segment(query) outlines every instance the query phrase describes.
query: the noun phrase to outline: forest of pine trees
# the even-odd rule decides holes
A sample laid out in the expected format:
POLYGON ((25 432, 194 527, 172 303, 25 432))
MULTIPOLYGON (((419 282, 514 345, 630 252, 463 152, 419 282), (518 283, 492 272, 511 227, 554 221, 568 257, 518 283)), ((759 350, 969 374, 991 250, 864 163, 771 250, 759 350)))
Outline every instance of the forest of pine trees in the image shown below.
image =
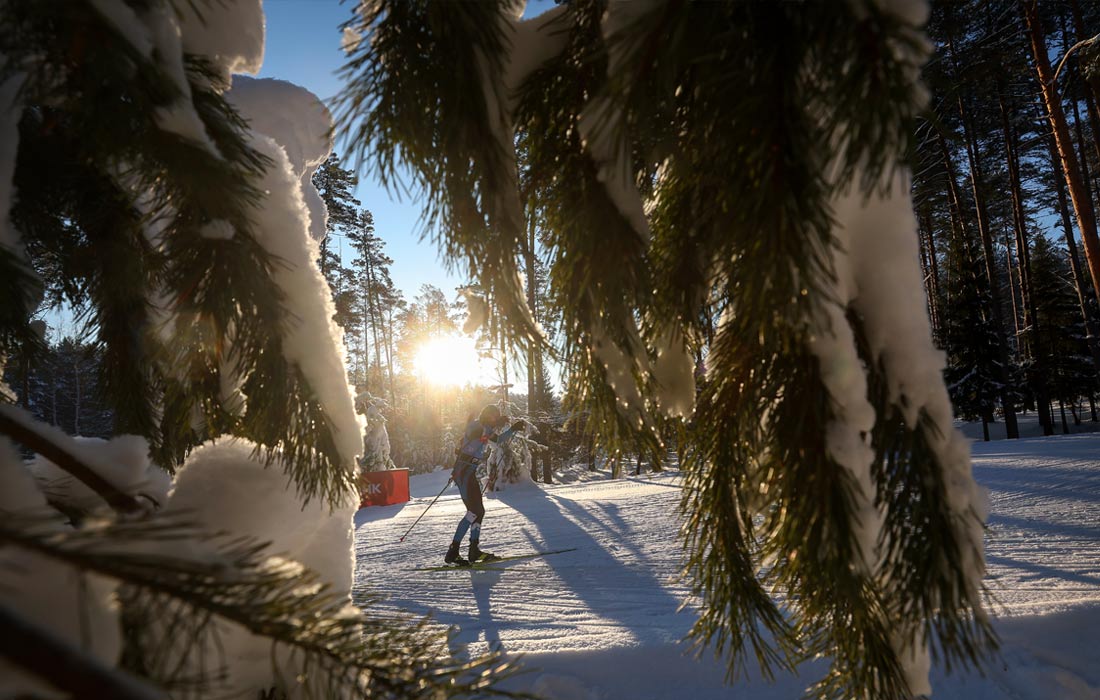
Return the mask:
POLYGON ((1094 182, 1100 167, 1100 112, 1097 108, 1097 47, 1091 36, 1100 24, 1100 6, 1080 0, 991 2, 935 2, 927 30, 937 49, 923 72, 932 97, 930 108, 918 126, 913 161, 915 206, 920 227, 921 261, 933 331, 948 357, 947 380, 957 415, 982 422, 988 440, 990 423, 1004 421, 1008 437, 1018 437, 1017 418, 1022 410, 1037 414, 1044 434, 1070 431, 1083 420, 1095 420, 1100 365, 1097 285, 1100 263, 1096 229, 1094 182))

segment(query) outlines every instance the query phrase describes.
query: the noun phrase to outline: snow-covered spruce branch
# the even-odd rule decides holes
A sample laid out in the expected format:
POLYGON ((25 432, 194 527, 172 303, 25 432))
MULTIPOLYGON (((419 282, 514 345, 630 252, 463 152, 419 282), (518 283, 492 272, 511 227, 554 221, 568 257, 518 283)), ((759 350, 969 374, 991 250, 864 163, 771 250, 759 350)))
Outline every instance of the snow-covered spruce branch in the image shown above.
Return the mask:
MULTIPOLYGON (((0 260, 0 269, 11 272, 13 260, 39 244, 63 258, 73 253, 60 243, 78 232, 90 243, 86 264, 66 268, 61 296, 79 288, 93 328, 104 353, 104 397, 113 410, 118 432, 146 436, 156 462, 170 471, 198 444, 223 433, 249 437, 267 458, 279 458, 305 498, 319 497, 333 503, 352 490, 351 467, 361 440, 335 345, 315 341, 332 335, 322 282, 315 284, 308 222, 324 218, 310 207, 300 181, 307 164, 291 163, 287 151, 322 159, 330 146, 328 113, 314 96, 293 95, 268 81, 258 87, 230 74, 260 70, 264 16, 259 2, 193 3, 78 0, 67 4, 3 2, 5 65, 24 76, 17 98, 4 108, 10 128, 11 152, 21 154, 12 182, 17 191, 9 218, 44 223, 15 234, 0 260), (265 95, 310 125, 292 135, 310 139, 304 150, 283 143, 263 119, 265 95), (239 398, 263 396, 265 401, 242 402, 239 398), (58 47, 84 46, 76 53, 58 47)), ((10 315, 0 311, 0 342, 6 351, 28 324, 26 314, 10 315)), ((27 281, 11 299, 36 297, 27 281)))
MULTIPOLYGON (((43 456, 90 488, 117 512, 124 514, 139 514, 149 511, 149 501, 144 502, 118 488, 95 468, 81 458, 72 438, 56 428, 41 423, 24 411, 12 405, 0 405, 0 433, 43 456)), ((153 502, 153 507, 161 505, 153 502)))
MULTIPOLYGON (((489 678, 507 676, 513 668, 494 652, 464 663, 448 662, 446 633, 431 628, 428 622, 401 615, 373 615, 348 604, 346 595, 334 594, 313 572, 295 562, 272 555, 267 544, 224 534, 211 535, 184 521, 159 518, 141 522, 93 521, 80 529, 59 531, 52 518, 6 514, 0 521, 0 543, 27 549, 83 570, 105 576, 122 583, 121 600, 129 618, 141 622, 140 648, 149 654, 140 658, 142 669, 165 688, 187 689, 189 679, 175 676, 180 669, 198 665, 208 655, 217 653, 228 622, 271 641, 273 652, 277 646, 302 655, 297 679, 290 679, 314 699, 357 696, 409 698, 488 692, 489 678), (192 543, 194 556, 184 557, 158 553, 171 541, 192 543), (405 652, 395 659, 393 649, 405 652)), ((368 608, 378 598, 364 594, 357 603, 368 608)))

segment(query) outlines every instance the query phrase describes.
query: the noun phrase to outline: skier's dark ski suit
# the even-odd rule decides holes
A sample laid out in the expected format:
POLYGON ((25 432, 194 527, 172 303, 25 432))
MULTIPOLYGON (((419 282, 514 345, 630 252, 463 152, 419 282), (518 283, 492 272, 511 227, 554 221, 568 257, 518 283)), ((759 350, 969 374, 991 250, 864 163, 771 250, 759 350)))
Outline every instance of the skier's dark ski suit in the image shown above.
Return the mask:
POLYGON ((458 548, 468 530, 470 535, 470 561, 475 561, 485 554, 479 550, 480 532, 485 512, 480 484, 477 477, 477 466, 484 455, 489 440, 503 445, 516 431, 523 428, 522 422, 518 421, 499 435, 495 432, 504 422, 497 406, 491 405, 485 408, 478 417, 467 425, 452 472, 452 478, 458 487, 463 502, 467 508, 467 512, 457 526, 450 549, 444 559, 449 563, 458 559, 458 548))

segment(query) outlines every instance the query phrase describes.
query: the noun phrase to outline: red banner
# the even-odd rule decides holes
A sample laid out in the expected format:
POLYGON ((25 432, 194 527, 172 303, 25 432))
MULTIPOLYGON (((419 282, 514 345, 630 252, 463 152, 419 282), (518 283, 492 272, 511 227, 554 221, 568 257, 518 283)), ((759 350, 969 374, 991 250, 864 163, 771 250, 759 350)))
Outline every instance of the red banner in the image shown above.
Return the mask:
POLYGON ((361 507, 380 505, 388 505, 407 502, 410 498, 409 485, 409 469, 395 469, 385 471, 365 472, 360 475, 359 486, 361 497, 361 507))

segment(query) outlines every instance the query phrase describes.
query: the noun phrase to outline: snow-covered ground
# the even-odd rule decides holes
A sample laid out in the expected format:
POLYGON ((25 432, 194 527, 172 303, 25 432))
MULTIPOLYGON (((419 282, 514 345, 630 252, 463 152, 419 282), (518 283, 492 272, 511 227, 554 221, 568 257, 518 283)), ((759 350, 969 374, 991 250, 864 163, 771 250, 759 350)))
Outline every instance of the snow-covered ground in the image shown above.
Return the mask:
MULTIPOLYGON (((464 508, 451 486, 403 544, 399 538, 447 481, 446 471, 413 478, 411 503, 360 510, 356 517, 357 592, 385 592, 393 606, 434 616, 441 624, 457 628, 456 643, 476 652, 497 644, 509 653, 522 654, 529 672, 510 681, 506 687, 530 691, 552 700, 796 699, 823 667, 805 667, 768 685, 755 674, 730 686, 723 685, 724 666, 709 657, 696 661, 679 642, 692 624, 691 611, 677 612, 687 587, 675 581, 681 554, 676 534, 680 476, 674 471, 661 474, 549 486, 527 485, 489 497, 482 546, 499 554, 568 548, 576 550, 541 558, 502 563, 499 571, 421 571, 419 567, 438 565, 464 508)), ((1083 434, 975 444, 975 474, 991 492, 992 512, 987 540, 988 583, 995 596, 1002 651, 985 676, 932 674, 936 698, 1038 700, 1100 699, 1100 434, 1083 434)))

